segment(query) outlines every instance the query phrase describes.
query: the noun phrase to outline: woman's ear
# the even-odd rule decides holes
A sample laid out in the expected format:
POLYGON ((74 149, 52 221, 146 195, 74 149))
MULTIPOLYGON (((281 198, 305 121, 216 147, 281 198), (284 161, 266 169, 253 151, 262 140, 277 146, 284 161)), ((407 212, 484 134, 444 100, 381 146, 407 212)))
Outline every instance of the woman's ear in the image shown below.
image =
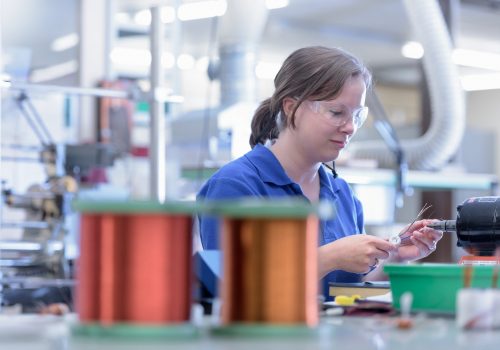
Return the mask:
POLYGON ((287 119, 290 117, 291 117, 293 111, 298 101, 290 97, 285 97, 283 100, 283 110, 287 119))

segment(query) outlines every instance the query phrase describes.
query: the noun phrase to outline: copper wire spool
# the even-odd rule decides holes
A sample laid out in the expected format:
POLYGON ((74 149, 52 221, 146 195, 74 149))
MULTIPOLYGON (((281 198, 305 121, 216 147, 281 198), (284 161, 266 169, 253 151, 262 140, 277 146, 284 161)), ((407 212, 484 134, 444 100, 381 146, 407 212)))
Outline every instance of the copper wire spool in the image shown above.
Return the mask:
POLYGON ((222 241, 224 272, 221 291, 222 305, 222 322, 226 325, 237 323, 255 323, 315 326, 318 322, 318 307, 317 303, 318 281, 317 251, 318 219, 311 215, 303 218, 254 218, 224 218, 222 232, 222 241))
POLYGON ((192 275, 191 269, 192 247, 192 220, 190 214, 152 213, 103 213, 82 213, 80 255, 77 272, 78 284, 76 294, 77 309, 81 323, 99 323, 105 325, 117 323, 160 324, 188 322, 190 316, 192 275))

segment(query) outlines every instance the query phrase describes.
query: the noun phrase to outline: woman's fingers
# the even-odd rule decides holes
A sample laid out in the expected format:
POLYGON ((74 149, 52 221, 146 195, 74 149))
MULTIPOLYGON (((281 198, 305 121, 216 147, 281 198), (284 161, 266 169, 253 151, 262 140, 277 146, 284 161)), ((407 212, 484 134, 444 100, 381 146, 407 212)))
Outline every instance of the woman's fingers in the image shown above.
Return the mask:
POLYGON ((412 241, 413 245, 417 247, 422 254, 424 254, 430 251, 431 251, 430 246, 423 242, 414 235, 409 239, 412 241))
POLYGON ((414 232, 413 237, 414 238, 423 244, 430 250, 436 249, 435 248, 436 244, 436 240, 430 235, 425 234, 421 232, 417 231, 418 232, 414 232))

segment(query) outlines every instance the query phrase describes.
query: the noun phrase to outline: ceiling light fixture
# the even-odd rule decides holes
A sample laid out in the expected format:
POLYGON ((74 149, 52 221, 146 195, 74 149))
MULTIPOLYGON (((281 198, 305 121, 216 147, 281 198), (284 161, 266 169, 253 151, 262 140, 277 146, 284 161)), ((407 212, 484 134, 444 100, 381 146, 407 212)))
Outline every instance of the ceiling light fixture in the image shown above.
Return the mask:
POLYGON ((38 69, 32 71, 30 77, 30 81, 34 83, 38 83, 57 79, 77 72, 79 66, 77 60, 72 60, 47 67, 38 69))
POLYGON ((269 9, 275 9, 287 7, 289 4, 289 0, 266 0, 266 7, 269 9))
POLYGON ((403 45, 401 49, 401 53, 404 57, 414 59, 419 59, 423 57, 424 53, 424 49, 422 45, 418 42, 414 41, 408 41, 403 45))
POLYGON ((144 49, 130 48, 120 47, 116 47, 111 51, 110 56, 112 62, 118 64, 125 65, 148 66, 151 62, 151 54, 149 50, 144 49))
POLYGON ((59 37, 54 40, 51 45, 51 49, 56 52, 59 52, 67 50, 74 47, 78 45, 79 41, 79 37, 77 33, 70 33, 70 34, 59 37))
POLYGON ((178 18, 183 21, 186 21, 213 17, 220 16, 224 15, 227 9, 227 2, 224 0, 210 0, 208 1, 203 1, 188 3, 183 4, 179 6, 177 14, 178 18))
MULTIPOLYGON (((500 54, 489 52, 464 49, 460 48, 454 48, 452 55, 452 59, 455 64, 462 66, 491 70, 496 71, 500 71, 500 54)), ((423 57, 424 53, 424 48, 419 42, 409 41, 402 46, 401 50, 402 56, 413 59, 419 59, 423 57)))

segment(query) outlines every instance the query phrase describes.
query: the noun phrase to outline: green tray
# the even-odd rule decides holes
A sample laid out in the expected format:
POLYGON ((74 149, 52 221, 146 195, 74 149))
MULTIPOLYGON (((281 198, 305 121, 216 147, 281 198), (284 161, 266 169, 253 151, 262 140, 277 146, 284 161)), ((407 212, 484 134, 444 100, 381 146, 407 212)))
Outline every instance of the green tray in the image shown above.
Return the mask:
POLYGON ((215 327, 211 329, 211 333, 215 336, 230 337, 255 338, 273 338, 294 337, 317 336, 318 332, 317 328, 309 327, 305 325, 277 325, 236 323, 236 324, 215 327))
POLYGON ((72 334, 76 336, 106 338, 127 338, 144 340, 145 339, 156 339, 160 338, 177 339, 193 339, 199 337, 199 331, 194 325, 187 323, 168 325, 147 325, 137 324, 119 323, 107 326, 97 323, 92 323, 86 324, 80 323, 72 326, 72 334))
POLYGON ((285 199, 275 198, 268 199, 249 197, 233 200, 227 200, 209 201, 201 202, 206 205, 207 212, 213 215, 218 216, 237 218, 305 218, 311 215, 315 215, 322 219, 329 219, 334 217, 336 212, 334 204, 326 201, 322 201, 312 204, 306 200, 299 198, 283 198, 285 199))
MULTIPOLYGON (((394 307, 398 309, 400 308, 399 300, 402 294, 408 291, 413 294, 413 299, 412 310, 435 313, 454 314, 456 306, 456 295, 458 290, 464 287, 465 266, 454 264, 430 264, 400 265, 388 265, 384 266, 384 270, 389 276, 394 307)), ((470 287, 477 288, 490 288, 493 280, 494 266, 477 265, 472 267, 472 277, 470 287)))
POLYGON ((312 214, 324 219, 333 218, 335 214, 335 208, 333 204, 325 201, 316 204, 312 204, 306 200, 290 198, 283 199, 277 198, 267 199, 249 197, 237 199, 206 201, 170 201, 163 203, 145 200, 106 201, 74 200, 72 206, 75 211, 86 213, 138 214, 149 213, 182 214, 208 214, 218 216, 235 217, 290 218, 304 218, 312 214))
POLYGON ((102 213, 125 214, 145 213, 186 214, 192 214, 202 212, 207 208, 204 204, 191 201, 169 201, 164 203, 160 203, 155 201, 141 200, 108 201, 108 200, 101 201, 89 200, 79 200, 77 199, 72 202, 72 208, 76 211, 87 213, 102 213))

